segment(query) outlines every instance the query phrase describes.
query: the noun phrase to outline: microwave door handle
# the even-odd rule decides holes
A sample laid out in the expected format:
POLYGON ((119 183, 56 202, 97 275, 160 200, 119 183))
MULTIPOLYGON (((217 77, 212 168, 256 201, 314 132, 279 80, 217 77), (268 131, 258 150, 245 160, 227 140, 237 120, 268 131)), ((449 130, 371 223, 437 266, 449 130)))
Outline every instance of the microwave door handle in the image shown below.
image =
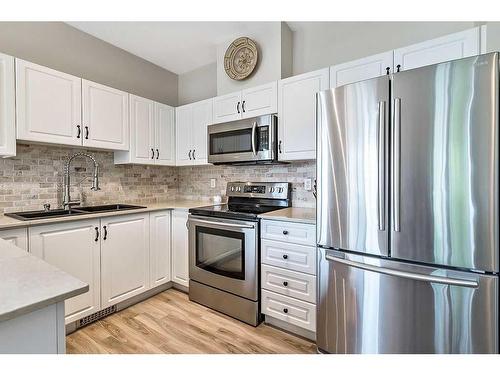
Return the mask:
POLYGON ((194 223, 212 225, 216 225, 226 227, 235 228, 252 229, 256 227, 254 225, 238 224, 227 223, 211 221, 206 220, 194 219, 189 219, 189 221, 194 223))
POLYGON ((256 139, 256 134, 257 122, 254 122, 252 128, 251 142, 253 155, 256 156, 257 154, 256 146, 256 142, 255 137, 256 139))

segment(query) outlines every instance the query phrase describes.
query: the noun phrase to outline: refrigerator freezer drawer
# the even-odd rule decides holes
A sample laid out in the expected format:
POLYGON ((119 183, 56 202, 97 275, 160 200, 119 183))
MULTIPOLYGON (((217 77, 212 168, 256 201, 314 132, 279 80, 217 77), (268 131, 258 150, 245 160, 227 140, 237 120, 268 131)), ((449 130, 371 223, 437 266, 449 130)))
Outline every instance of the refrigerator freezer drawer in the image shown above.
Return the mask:
POLYGON ((497 276, 483 275, 466 272, 454 271, 342 253, 334 250, 318 249, 319 272, 317 344, 320 349, 332 353, 498 353, 498 299, 499 293, 497 276))
POLYGON ((261 284, 262 288, 291 297, 308 302, 316 304, 316 277, 312 275, 288 270, 281 268, 266 265, 262 263, 261 270, 261 284))
POLYGON ((316 275, 316 247, 306 246, 276 241, 261 239, 261 261, 262 263, 287 269, 306 273, 316 275))
POLYGON ((313 332, 316 330, 316 305, 309 303, 268 291, 262 289, 262 313, 313 332))

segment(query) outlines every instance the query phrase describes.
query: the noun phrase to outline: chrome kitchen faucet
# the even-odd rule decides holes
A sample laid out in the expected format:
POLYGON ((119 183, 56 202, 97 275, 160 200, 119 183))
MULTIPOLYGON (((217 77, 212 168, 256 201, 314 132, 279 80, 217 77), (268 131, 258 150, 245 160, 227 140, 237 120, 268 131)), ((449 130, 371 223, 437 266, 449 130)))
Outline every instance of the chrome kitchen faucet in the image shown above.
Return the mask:
POLYGON ((85 153, 76 153, 67 159, 64 169, 64 184, 63 209, 70 209, 74 205, 79 205, 81 201, 77 200, 72 201, 70 194, 70 165, 73 159, 77 157, 86 157, 92 160, 94 164, 93 179, 92 183, 91 190, 95 191, 100 190, 99 185, 99 179, 98 175, 99 171, 99 166, 97 162, 93 156, 85 153))

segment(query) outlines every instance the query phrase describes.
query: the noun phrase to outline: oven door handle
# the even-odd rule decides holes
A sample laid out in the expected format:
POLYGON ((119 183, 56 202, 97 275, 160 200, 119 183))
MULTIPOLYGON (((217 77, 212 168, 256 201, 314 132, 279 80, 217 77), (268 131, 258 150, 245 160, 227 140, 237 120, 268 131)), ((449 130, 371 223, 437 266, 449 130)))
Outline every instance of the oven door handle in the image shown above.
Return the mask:
POLYGON ((256 144, 255 135, 256 137, 256 132, 257 122, 254 122, 252 128, 251 143, 253 155, 255 156, 257 155, 256 144))
POLYGON ((221 222, 212 221, 196 219, 190 219, 187 221, 195 223, 212 225, 216 225, 233 228, 254 229, 255 227, 254 225, 242 224, 225 223, 221 222))

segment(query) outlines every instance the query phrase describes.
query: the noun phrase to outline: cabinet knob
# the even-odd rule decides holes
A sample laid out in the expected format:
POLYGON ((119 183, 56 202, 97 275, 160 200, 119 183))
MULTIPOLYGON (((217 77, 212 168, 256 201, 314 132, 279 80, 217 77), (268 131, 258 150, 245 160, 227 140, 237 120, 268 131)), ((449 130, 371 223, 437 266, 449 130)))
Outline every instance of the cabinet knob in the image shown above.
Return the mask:
POLYGON ((193 160, 196 160, 195 155, 195 150, 193 150, 192 154, 193 160))
POLYGON ((77 125, 77 138, 79 139, 81 135, 81 126, 79 125, 77 125))
POLYGON ((245 112, 245 100, 243 100, 242 103, 242 110, 244 114, 245 112))
POLYGON ((289 232, 287 230, 283 230, 282 234, 283 232, 283 235, 288 235, 289 232))
POLYGON ((154 159, 155 153, 154 149, 152 147, 151 149, 152 155, 151 159, 154 159))
POLYGON ((191 160, 192 160, 191 154, 192 150, 189 150, 188 156, 190 161, 191 160))
POLYGON ((399 63, 397 66, 397 72, 400 72, 401 66, 399 63))
POLYGON ((85 126, 85 139, 88 140, 89 138, 89 127, 87 126, 85 126))
POLYGON ((97 227, 95 227, 95 241, 96 243, 99 239, 99 228, 97 227))
POLYGON ((159 159, 159 150, 157 147, 156 152, 156 159, 159 159))
POLYGON ((238 100, 237 107, 237 113, 240 114, 240 103, 238 100))
POLYGON ((280 139, 279 143, 278 148, 279 153, 282 153, 282 142, 280 139))
POLYGON ((284 281, 283 284, 283 286, 287 287, 288 286, 288 282, 286 281, 284 281))
POLYGON ((283 311, 286 315, 288 313, 288 309, 286 308, 284 308, 283 311))
POLYGON ((283 254, 282 258, 283 256, 283 259, 288 259, 288 255, 287 254, 283 254))
POLYGON ((107 233, 108 235, 107 230, 107 226, 103 226, 104 233, 103 240, 106 240, 107 238, 107 233))

